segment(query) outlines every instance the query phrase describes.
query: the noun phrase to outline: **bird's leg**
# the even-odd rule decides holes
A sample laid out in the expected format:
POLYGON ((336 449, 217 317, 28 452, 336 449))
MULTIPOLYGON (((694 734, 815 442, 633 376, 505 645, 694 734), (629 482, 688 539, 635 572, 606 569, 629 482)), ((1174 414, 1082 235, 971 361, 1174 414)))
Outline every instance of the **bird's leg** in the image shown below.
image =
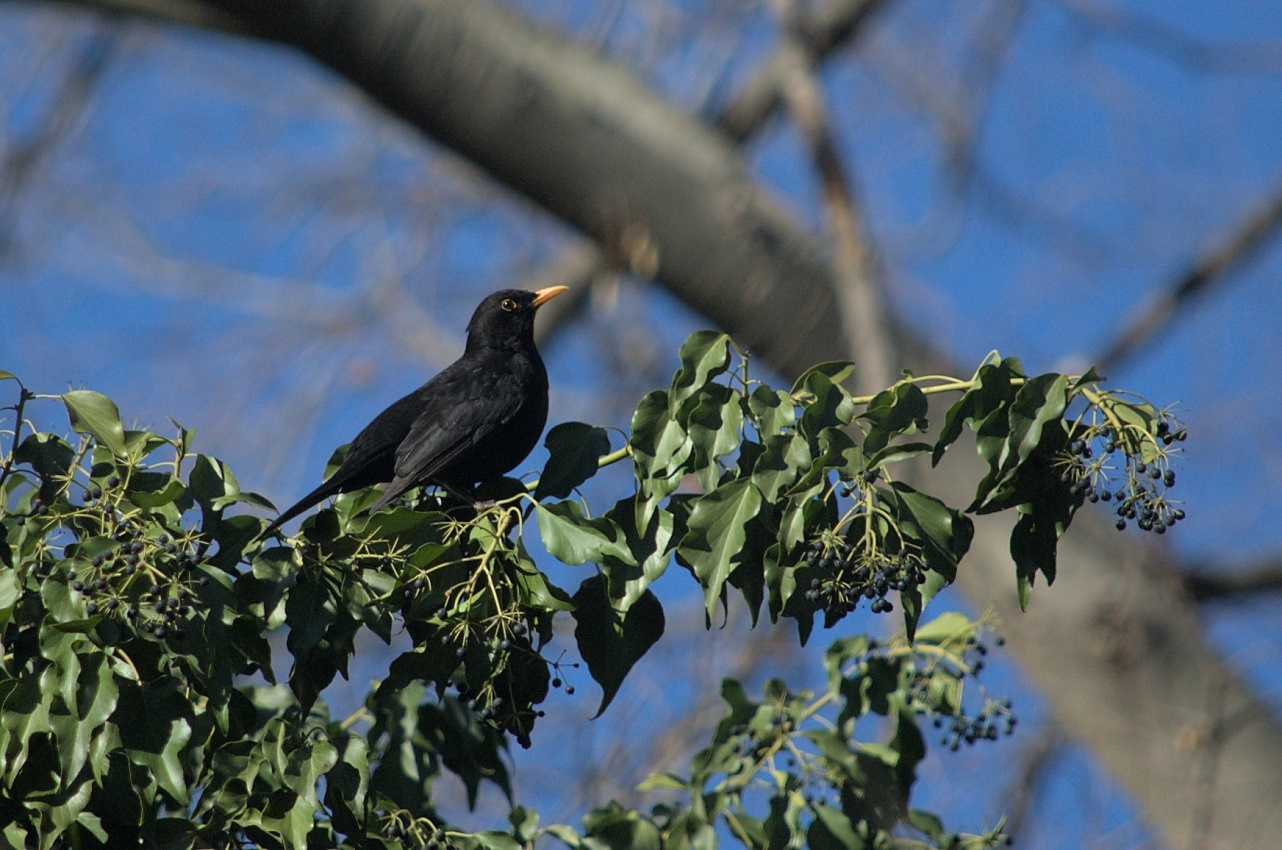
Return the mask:
POLYGON ((477 500, 474 493, 464 493, 450 484, 443 481, 437 481, 436 483, 449 494, 460 501, 471 506, 478 514, 484 510, 494 507, 497 503, 495 500, 477 500))

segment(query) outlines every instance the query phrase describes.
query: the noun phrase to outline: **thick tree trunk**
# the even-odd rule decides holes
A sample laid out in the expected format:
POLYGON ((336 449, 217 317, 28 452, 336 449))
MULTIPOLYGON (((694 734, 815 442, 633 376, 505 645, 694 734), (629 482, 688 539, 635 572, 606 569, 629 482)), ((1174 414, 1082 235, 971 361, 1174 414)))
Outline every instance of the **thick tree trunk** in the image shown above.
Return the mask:
MULTIPOLYGON (((374 100, 599 242, 610 255, 649 275, 790 375, 812 362, 844 357, 852 350, 826 258, 751 179, 734 147, 704 123, 674 108, 632 75, 597 54, 481 0, 199 0, 182 4, 232 15, 248 31, 295 46, 346 76, 374 100)), ((1273 849, 1282 827, 1282 730, 1269 710, 1213 652, 1172 568, 1086 511, 1061 543, 1059 580, 1053 589, 1038 588, 1028 613, 1017 612, 1005 530, 986 519, 959 581, 978 609, 996 606, 1016 657, 1050 700, 1062 727, 1090 748, 1136 799, 1152 825, 1175 848, 1273 849)), ((975 453, 962 446, 950 453, 958 484, 933 478, 934 492, 955 504, 970 501, 960 482, 977 480, 975 453)), ((923 340, 902 349, 895 362, 929 372, 950 371, 923 340)), ((128 0, 100 5, 130 7, 128 0)))

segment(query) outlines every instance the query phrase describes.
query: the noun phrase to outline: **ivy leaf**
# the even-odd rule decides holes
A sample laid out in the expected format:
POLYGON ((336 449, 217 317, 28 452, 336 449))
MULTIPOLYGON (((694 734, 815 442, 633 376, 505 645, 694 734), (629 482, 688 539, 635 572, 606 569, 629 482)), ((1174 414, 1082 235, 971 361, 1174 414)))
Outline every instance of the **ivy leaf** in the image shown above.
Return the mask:
POLYGON ((689 566, 704 588, 705 606, 710 621, 713 616, 724 585, 730 574, 745 557, 744 545, 748 537, 747 524, 761 511, 762 494, 749 479, 739 479, 695 500, 688 522, 688 531, 677 548, 677 556, 689 566))
POLYGON ((584 516, 582 507, 577 500, 566 500, 547 505, 536 503, 536 511, 541 539, 549 554, 566 564, 601 563, 607 556, 629 564, 636 564, 625 542, 623 531, 609 517, 591 518, 584 516))
POLYGON ((796 425, 796 410, 791 396, 787 392, 774 390, 764 384, 756 386, 746 400, 747 412, 751 420, 764 440, 768 436, 781 433, 796 425))
POLYGON ((854 361, 838 360, 822 362, 807 369, 795 380, 791 390, 791 396, 796 397, 808 391, 811 378, 816 375, 822 376, 830 383, 841 383, 851 376, 855 369, 854 361))
POLYGON ((674 375, 669 400, 670 410, 674 415, 686 408, 688 400, 696 397, 712 378, 724 372, 730 363, 730 337, 724 333, 708 330, 700 330, 690 335, 678 351, 682 366, 674 375))
POLYGON ((671 560, 672 550, 684 532, 684 527, 673 511, 661 508, 654 512, 650 522, 642 534, 635 526, 636 511, 635 497, 628 497, 616 503, 606 515, 615 521, 624 534, 632 556, 626 562, 607 555, 601 563, 602 571, 607 577, 614 608, 625 612, 644 592, 648 586, 665 572, 671 560))
POLYGON ((659 502, 677 489, 683 475, 683 465, 692 452, 692 445, 684 428, 670 415, 667 391, 655 391, 645 396, 635 410, 631 421, 630 442, 640 498, 637 502, 637 527, 646 527, 659 502))
POLYGON ((877 394, 860 417, 871 424, 863 444, 864 453, 874 455, 888 446, 892 438, 900 434, 924 431, 927 427, 926 416, 928 408, 928 398, 914 382, 900 384, 877 394))
POLYGON ((659 850, 664 846, 659 829, 652 821, 637 812, 612 801, 608 804, 587 814, 583 820, 585 835, 591 843, 585 842, 587 846, 611 848, 628 848, 632 850, 659 850))
POLYGON ((739 394, 728 387, 717 385, 711 385, 698 392, 697 401, 684 424, 694 451, 693 470, 705 490, 713 490, 717 485, 721 471, 717 461, 721 457, 735 451, 741 442, 741 431, 743 416, 739 394))
POLYGON ((602 701, 595 716, 600 716, 612 701, 625 677, 632 667, 662 635, 666 623, 661 604, 651 591, 646 590, 625 613, 620 613, 610 603, 606 577, 598 575, 584 581, 574 596, 575 637, 580 652, 593 678, 603 689, 602 701))
POLYGON ((72 428, 79 433, 87 434, 119 456, 125 453, 125 436, 118 409, 114 402, 102 394, 88 390, 74 390, 61 395, 67 410, 72 428))
POLYGON ((949 507, 937 498, 917 491, 905 483, 897 481, 886 487, 879 487, 878 492, 895 516, 898 527, 908 542, 918 547, 929 571, 941 577, 941 581, 929 582, 921 587, 911 587, 900 594, 908 638, 912 641, 918 619, 924 606, 937 591, 955 579, 957 565, 969 549, 974 533, 973 524, 967 516, 949 507))
POLYGON ((1047 373, 1028 380, 1019 390, 1008 408, 995 410, 980 428, 981 437, 976 441, 991 468, 978 485, 975 498, 968 510, 983 513, 1006 509, 1023 500, 1012 500, 1021 468, 1039 449, 1047 425, 1058 425, 1062 431, 1062 419, 1067 403, 1067 376, 1047 373))
POLYGON ((566 422, 551 428, 544 442, 550 454, 534 493, 535 501, 541 501, 548 497, 567 498, 574 489, 595 475, 600 457, 610 452, 609 436, 605 429, 578 422, 566 422))
POLYGON ((849 817, 840 810, 821 802, 817 802, 811 807, 815 817, 807 831, 807 846, 816 850, 863 850, 867 845, 858 835, 849 817))
POLYGON ((1015 393, 1011 379, 1022 375, 1022 367, 1017 359, 1007 358, 997 363, 987 363, 978 370, 974 385, 961 396, 947 411, 932 454, 932 465, 937 465, 948 447, 960 436, 964 422, 975 429, 995 411, 1006 405, 1015 393))
MULTIPOLYGON (((1021 610, 1026 608, 1037 572, 1043 573, 1048 585, 1053 584, 1057 569, 1057 543, 1072 521, 1075 505, 1061 485, 1049 483, 1039 489, 1030 487, 1031 498, 1017 507, 1019 517, 1010 536, 1010 551, 1016 566, 1017 589, 1021 610)), ((1044 480, 1053 477, 1043 472, 1039 477, 1044 480)))

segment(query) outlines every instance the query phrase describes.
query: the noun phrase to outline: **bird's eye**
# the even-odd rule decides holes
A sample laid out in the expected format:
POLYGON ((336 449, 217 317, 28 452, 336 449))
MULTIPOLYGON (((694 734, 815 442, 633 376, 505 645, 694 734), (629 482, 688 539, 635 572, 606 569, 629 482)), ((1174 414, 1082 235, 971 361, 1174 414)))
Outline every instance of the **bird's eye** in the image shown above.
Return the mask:
POLYGON ((511 312, 517 309, 517 304, 515 300, 510 298, 505 298, 500 302, 501 309, 507 312, 511 312))

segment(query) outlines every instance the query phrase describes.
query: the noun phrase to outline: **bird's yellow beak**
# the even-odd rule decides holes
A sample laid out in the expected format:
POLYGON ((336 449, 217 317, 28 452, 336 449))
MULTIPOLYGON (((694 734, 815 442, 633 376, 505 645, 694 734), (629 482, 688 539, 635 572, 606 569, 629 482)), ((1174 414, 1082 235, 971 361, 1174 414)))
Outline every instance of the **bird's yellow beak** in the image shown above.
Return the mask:
POLYGON ((558 295, 568 290, 568 286, 558 285, 541 289, 534 292, 535 297, 532 304, 537 308, 558 295))

